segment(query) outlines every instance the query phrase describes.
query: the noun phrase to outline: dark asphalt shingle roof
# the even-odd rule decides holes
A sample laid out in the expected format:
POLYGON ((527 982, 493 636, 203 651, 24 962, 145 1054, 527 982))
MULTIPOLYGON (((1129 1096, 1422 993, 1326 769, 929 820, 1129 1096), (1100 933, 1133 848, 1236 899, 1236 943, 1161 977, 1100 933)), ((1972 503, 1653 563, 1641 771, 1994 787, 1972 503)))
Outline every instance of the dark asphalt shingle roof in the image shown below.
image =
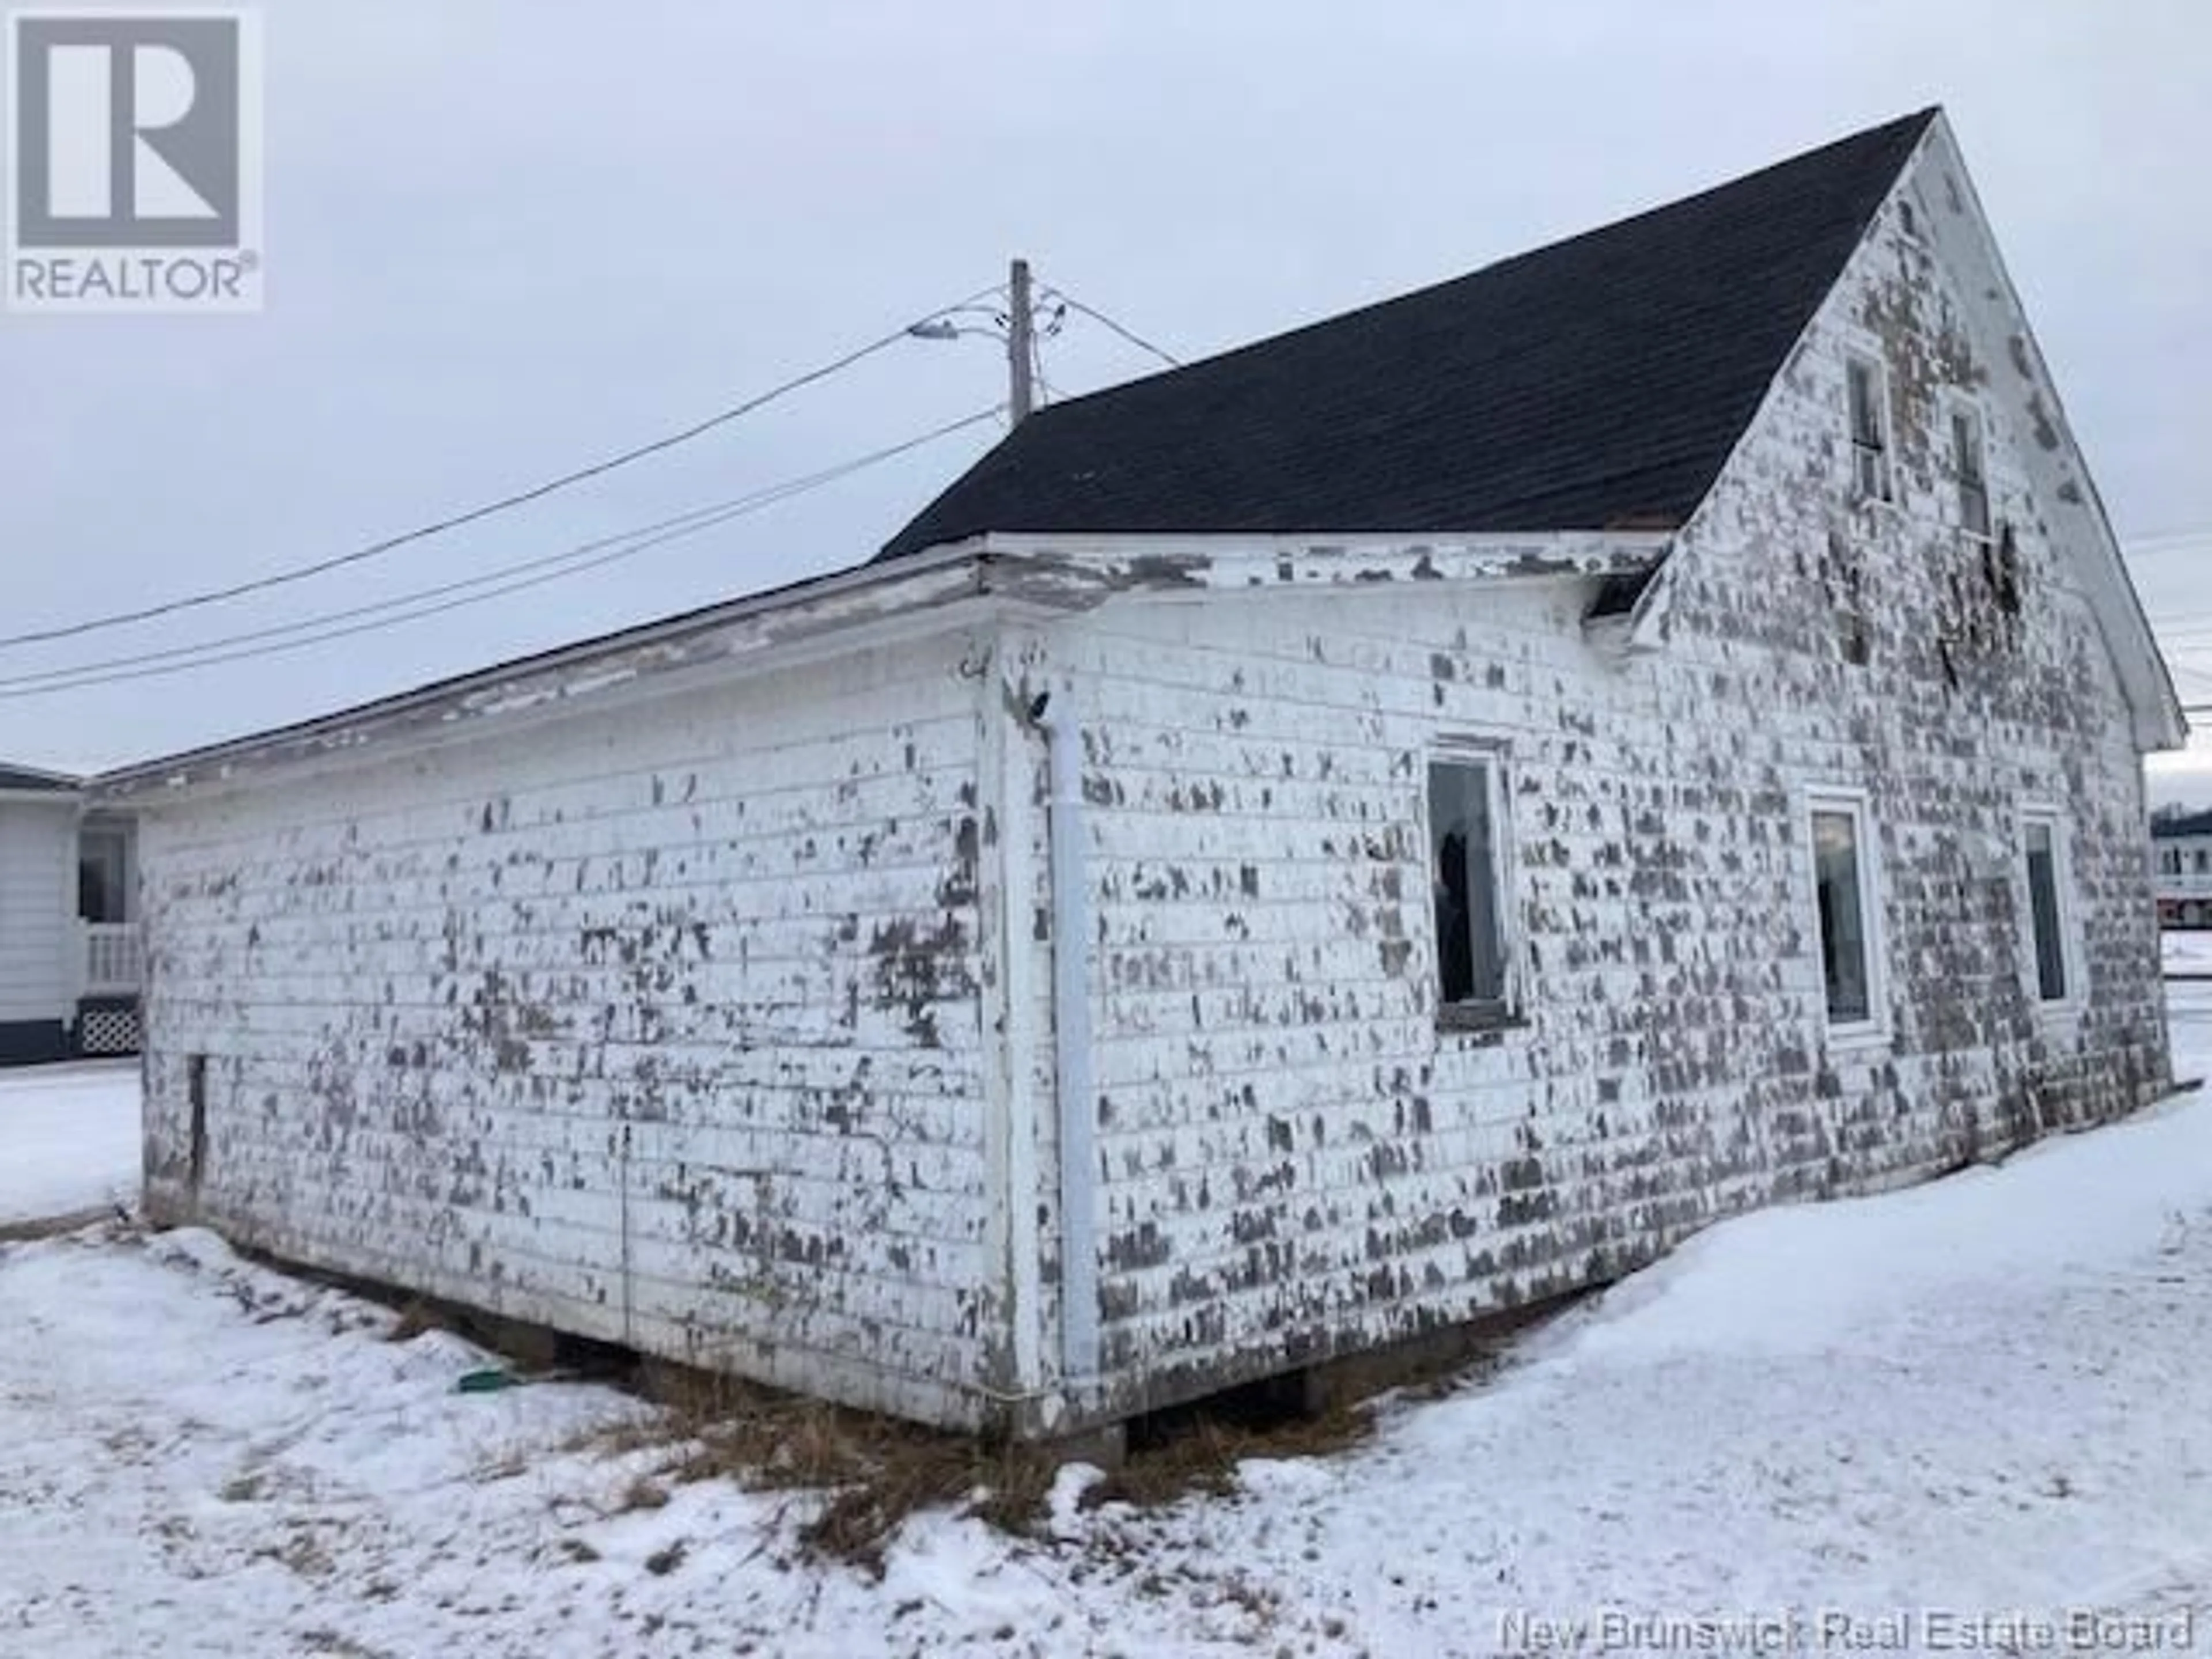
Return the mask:
POLYGON ((2152 817, 2150 828, 2153 838, 2158 840, 2197 837, 2212 834, 2212 810, 2201 810, 2197 811, 2152 817))
POLYGON ((54 774, 0 763, 0 791, 72 793, 79 787, 76 781, 54 774))
POLYGON ((1695 196, 1445 283, 1150 378, 1043 409, 987 454, 885 545, 885 558, 987 532, 1500 532, 1670 526, 1684 520, 1708 489, 1811 314, 1832 286, 1936 112, 1929 110, 1848 137, 1695 196))

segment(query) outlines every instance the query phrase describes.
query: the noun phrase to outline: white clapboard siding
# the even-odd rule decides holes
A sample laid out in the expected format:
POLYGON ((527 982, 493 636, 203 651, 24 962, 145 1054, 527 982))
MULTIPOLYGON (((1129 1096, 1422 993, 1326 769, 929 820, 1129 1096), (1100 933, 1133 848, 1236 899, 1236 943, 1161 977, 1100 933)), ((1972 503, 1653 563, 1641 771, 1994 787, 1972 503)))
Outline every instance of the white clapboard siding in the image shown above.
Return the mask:
POLYGON ((197 1213, 286 1256, 866 1406, 962 1422, 980 1413, 988 1292, 978 981, 975 685, 955 645, 935 643, 727 684, 319 776, 274 775, 238 793, 163 806, 142 827, 154 1199, 185 1203, 194 1069, 208 1118, 197 1213))
POLYGON ((75 805, 74 799, 57 804, 15 800, 0 801, 0 1023, 63 1020, 73 1012, 74 894, 73 890, 75 805))
MULTIPOLYGON (((1585 641, 1588 581, 1499 589, 1401 581, 1206 599, 1131 596, 1045 630, 1037 672, 1085 722, 1104 1372, 1080 1409, 1109 1417, 1323 1357, 1375 1346, 1618 1274, 1711 1219, 1761 1202, 1874 1189, 2135 1109, 2167 1082, 2139 768, 2119 685, 2069 553, 2045 534, 2026 449, 2048 440, 1997 406, 1989 423, 1988 478, 1998 518, 2014 526, 2017 580, 2008 589, 1954 526, 1947 400, 1978 391, 2005 337, 1968 339, 1968 300, 1887 214, 1849 268, 1703 514, 1677 545, 1673 629, 1661 650, 1626 660, 1585 641), (1428 757, 1455 737, 1504 744, 1510 770, 1511 904, 1524 1023, 1481 1036, 1438 1029, 1425 785, 1428 757), (1834 1042, 1826 1032, 1805 792, 1838 786, 1863 793, 1872 834, 1887 1032, 1875 1042, 1834 1042), (2034 1005, 2017 873, 2021 811, 2053 810, 2068 848, 2065 912, 2080 991, 2067 1008, 2034 1005), (1845 353, 1874 342, 1892 365, 1898 501, 1852 508, 1842 443, 1845 353)), ((1051 987, 1040 967, 1031 1006, 1048 1031, 1051 987)), ((1053 1110, 1040 1110, 1042 1167, 1054 1168, 1053 1110)), ((1051 1100, 1049 1053, 1035 1056, 1031 1085, 1051 1100)), ((1162 555, 1205 559, 1200 538, 1162 555)))

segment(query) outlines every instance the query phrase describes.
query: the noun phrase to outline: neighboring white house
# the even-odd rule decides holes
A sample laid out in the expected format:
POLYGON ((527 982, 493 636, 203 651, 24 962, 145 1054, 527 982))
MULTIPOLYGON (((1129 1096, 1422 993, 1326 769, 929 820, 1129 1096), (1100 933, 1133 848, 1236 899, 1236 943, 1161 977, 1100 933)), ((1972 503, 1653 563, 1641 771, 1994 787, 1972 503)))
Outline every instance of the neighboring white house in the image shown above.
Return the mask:
POLYGON ((1037 414, 862 568, 106 777, 98 797, 143 813, 149 1205, 288 1258, 932 1422, 1051 1435, 1403 1341, 1626 1273, 1713 1219, 1759 1204, 1881 1188, 2132 1111, 2170 1088, 2139 758, 2185 730, 2087 472, 1942 116, 1931 111, 1465 278, 1037 414))
POLYGON ((135 913, 135 835, 128 815, 87 810, 79 780, 45 770, 0 764, 0 1066, 82 1054, 131 1053, 137 1050, 140 964, 135 913))
POLYGON ((2195 929, 2212 927, 2212 811, 2154 816, 2150 827, 2154 849, 2154 885, 2160 924, 2164 927, 2195 929))

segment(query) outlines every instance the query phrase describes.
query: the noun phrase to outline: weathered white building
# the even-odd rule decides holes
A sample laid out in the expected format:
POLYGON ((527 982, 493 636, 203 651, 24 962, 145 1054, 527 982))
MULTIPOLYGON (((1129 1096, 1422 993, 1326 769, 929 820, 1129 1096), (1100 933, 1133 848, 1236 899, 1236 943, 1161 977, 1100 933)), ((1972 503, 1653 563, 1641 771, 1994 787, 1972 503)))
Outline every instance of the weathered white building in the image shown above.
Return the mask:
POLYGON ((138 939, 134 910, 134 833, 128 815, 87 809, 78 779, 39 769, 0 764, 0 1066, 46 1060, 77 1054, 128 1054, 137 1048, 138 939))
POLYGON ((115 775, 103 793, 144 810, 149 1200, 284 1256, 902 1414, 1026 1435, 1061 1431, 1429 1333, 1627 1271, 1714 1218, 1757 1205, 1904 1182, 2140 1106, 2169 1087, 2139 755, 2179 742, 2183 722, 2075 441, 1942 115, 1932 111, 1474 276, 1037 415, 862 568, 115 775))

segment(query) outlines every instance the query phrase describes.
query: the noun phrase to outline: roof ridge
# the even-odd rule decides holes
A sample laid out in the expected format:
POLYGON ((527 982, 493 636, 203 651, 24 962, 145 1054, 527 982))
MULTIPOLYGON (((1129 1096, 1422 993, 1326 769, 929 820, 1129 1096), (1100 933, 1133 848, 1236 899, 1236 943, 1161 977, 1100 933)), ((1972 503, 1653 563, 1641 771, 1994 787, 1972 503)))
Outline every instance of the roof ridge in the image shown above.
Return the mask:
POLYGON ((1034 420, 1142 385, 1154 384, 1182 374, 1397 306, 1427 298, 1524 263, 1548 257, 1700 203, 1781 172, 1832 156, 1833 153, 1926 125, 1943 112, 1938 104, 1844 136, 1680 196, 1629 212, 1615 218, 1496 258, 1460 274, 1378 298, 1197 358, 1045 405, 1030 417, 1034 420))

